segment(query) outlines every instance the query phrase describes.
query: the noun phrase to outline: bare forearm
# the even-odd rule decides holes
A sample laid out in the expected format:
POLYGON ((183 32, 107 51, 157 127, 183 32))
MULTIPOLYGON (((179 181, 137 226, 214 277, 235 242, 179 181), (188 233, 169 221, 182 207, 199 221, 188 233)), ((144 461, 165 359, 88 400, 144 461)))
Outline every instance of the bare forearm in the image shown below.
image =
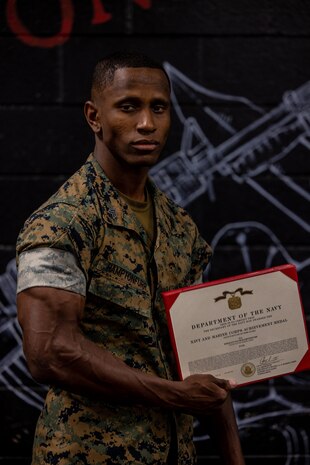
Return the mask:
POLYGON ((225 465, 243 465, 245 464, 241 448, 240 440, 232 402, 230 394, 226 400, 213 415, 210 416, 210 434, 217 444, 219 452, 225 465))
MULTIPOLYGON (((110 352, 98 346, 87 338, 81 333, 71 329, 71 325, 63 321, 61 327, 61 333, 53 343, 53 346, 47 349, 48 354, 44 355, 44 347, 40 348, 39 353, 33 354, 32 372, 36 379, 48 384, 53 384, 75 393, 90 396, 94 396, 119 403, 163 408, 170 410, 178 410, 194 415, 204 411, 208 414, 216 410, 225 400, 230 387, 228 381, 216 379, 212 376, 194 375, 183 381, 171 381, 130 367, 110 352)), ((27 359, 32 359, 30 354, 27 359)))
POLYGON ((41 381, 59 386, 69 391, 90 396, 95 396, 120 403, 129 404, 138 404, 168 408, 173 408, 174 400, 178 395, 177 383, 151 375, 130 367, 110 352, 101 348, 87 339, 81 334, 74 334, 74 344, 54 347, 53 355, 45 369, 40 368, 41 381))
POLYGON ((95 396, 119 403, 139 404, 182 411, 194 415, 201 413, 209 414, 216 410, 225 400, 231 388, 229 381, 217 379, 209 375, 193 375, 182 381, 172 381, 132 368, 108 351, 86 338, 79 329, 79 322, 83 314, 84 304, 84 298, 76 294, 51 288, 33 288, 18 295, 18 310, 19 318, 24 334, 24 347, 26 356, 31 373, 38 381, 48 384, 53 384, 73 392, 90 396, 95 396))
MULTIPOLYGON (((18 304, 20 320, 24 333, 24 348, 29 368, 34 378, 41 383, 55 385, 76 393, 108 399, 112 401, 135 404, 141 403, 149 405, 167 407, 169 402, 173 403, 174 383, 132 368, 108 351, 86 338, 80 330, 75 313, 70 311, 72 296, 57 292, 58 302, 57 307, 50 297, 47 306, 42 299, 35 298, 40 294, 38 290, 33 290, 18 297, 18 304), (44 321, 48 314, 48 321, 44 321), (61 312, 61 317, 56 315, 61 312), (65 301, 68 296, 69 302, 65 301)), ((73 296, 75 308, 83 307, 83 299, 78 296, 73 296)))

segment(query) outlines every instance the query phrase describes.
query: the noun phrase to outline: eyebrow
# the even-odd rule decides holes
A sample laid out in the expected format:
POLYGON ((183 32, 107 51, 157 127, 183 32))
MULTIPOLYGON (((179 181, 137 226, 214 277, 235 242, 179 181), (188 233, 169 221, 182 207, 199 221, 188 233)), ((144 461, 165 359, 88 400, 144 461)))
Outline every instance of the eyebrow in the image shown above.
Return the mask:
MULTIPOLYGON (((120 97, 122 98, 116 100, 116 105, 119 105, 123 103, 129 102, 137 104, 142 102, 144 100, 137 96, 133 96, 127 95, 129 96, 120 97)), ((153 97, 150 102, 152 105, 157 104, 168 106, 170 105, 170 99, 168 99, 161 97, 153 97)))

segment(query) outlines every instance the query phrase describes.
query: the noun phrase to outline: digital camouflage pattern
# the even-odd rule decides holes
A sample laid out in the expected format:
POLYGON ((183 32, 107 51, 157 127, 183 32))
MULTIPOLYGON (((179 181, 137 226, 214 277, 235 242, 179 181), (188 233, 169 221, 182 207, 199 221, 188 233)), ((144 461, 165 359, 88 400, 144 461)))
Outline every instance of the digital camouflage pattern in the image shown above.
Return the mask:
POLYGON ((71 253, 64 250, 46 247, 37 248, 25 251, 19 256, 17 289, 17 293, 29 288, 36 286, 47 286, 61 289, 77 293, 86 296, 86 280, 84 275, 77 263, 75 256, 71 253))
MULTIPOLYGON (((106 177, 97 161, 91 155, 83 166, 44 204, 28 219, 18 238, 17 253, 39 247, 57 248, 74 254, 87 282, 88 289, 84 314, 81 328, 85 336, 101 347, 110 351, 130 366, 150 374, 169 379, 178 379, 170 342, 161 292, 193 284, 200 276, 210 256, 210 248, 199 235, 195 225, 187 213, 171 201, 149 181, 149 189, 154 200, 156 224, 156 240, 154 250, 149 247, 146 233, 129 207, 106 177)), ((35 439, 33 465, 51 464, 56 465, 90 464, 97 465, 145 464, 152 465, 165 464, 169 448, 171 422, 176 421, 179 452, 179 464, 186 465, 195 463, 195 454, 192 442, 192 417, 176 412, 172 414, 158 408, 148 408, 116 405, 104 400, 98 401, 51 387, 38 422, 35 439)))

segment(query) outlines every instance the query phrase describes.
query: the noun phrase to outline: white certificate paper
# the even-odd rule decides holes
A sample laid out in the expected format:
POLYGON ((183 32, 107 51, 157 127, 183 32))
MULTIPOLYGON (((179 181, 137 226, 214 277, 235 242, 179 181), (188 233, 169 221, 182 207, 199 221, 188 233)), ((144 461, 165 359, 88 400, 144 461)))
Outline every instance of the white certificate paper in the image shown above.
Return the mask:
POLYGON ((163 293, 170 333, 181 380, 192 374, 209 373, 219 378, 234 379, 239 385, 243 385, 310 368, 310 351, 303 310, 299 292, 297 273, 294 265, 283 265, 261 271, 163 293))

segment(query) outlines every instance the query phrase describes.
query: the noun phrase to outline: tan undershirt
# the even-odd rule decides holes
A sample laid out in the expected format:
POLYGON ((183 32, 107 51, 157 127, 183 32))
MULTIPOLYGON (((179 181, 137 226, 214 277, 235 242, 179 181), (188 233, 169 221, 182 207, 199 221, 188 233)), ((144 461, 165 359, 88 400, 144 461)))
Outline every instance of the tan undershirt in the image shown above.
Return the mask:
POLYGON ((131 198, 120 192, 121 197, 123 197, 129 205, 135 214, 145 230, 151 242, 153 243, 154 237, 154 218, 153 205, 152 200, 147 190, 146 191, 146 201, 142 202, 131 198))

